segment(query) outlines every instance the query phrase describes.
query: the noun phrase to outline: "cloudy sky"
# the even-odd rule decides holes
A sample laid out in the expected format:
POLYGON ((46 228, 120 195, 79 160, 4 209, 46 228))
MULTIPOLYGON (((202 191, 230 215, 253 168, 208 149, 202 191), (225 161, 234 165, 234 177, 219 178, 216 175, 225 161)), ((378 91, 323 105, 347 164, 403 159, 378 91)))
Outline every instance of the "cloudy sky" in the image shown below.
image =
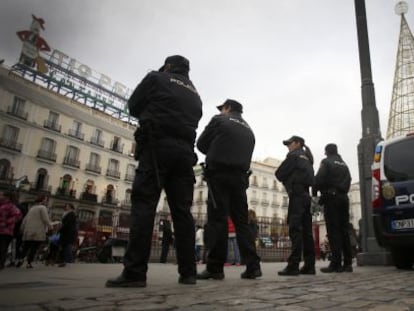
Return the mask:
MULTIPOLYGON (((228 98, 236 99, 244 105, 244 116, 256 134, 255 160, 262 160, 267 157, 284 158, 288 149, 280 142, 294 134, 303 136, 315 157, 315 170, 323 156, 324 145, 331 142, 337 143, 344 160, 349 164, 354 181, 358 181, 357 146, 361 137, 361 86, 354 1, 350 0, 177 0, 2 0, 0 4, 0 59, 5 59, 5 64, 11 66, 17 61, 22 45, 15 31, 29 29, 32 14, 45 19, 45 30, 42 35, 50 46, 133 89, 149 70, 158 69, 168 55, 181 54, 190 59, 191 68, 190 75, 203 100, 203 117, 200 123, 199 132, 203 129, 213 115, 218 112, 214 108, 228 98)), ((394 13, 395 0, 366 0, 373 77, 382 133, 385 137, 390 103, 400 24, 400 17, 394 13)), ((406 0, 411 8, 406 15, 409 26, 414 25, 414 0, 406 0)))

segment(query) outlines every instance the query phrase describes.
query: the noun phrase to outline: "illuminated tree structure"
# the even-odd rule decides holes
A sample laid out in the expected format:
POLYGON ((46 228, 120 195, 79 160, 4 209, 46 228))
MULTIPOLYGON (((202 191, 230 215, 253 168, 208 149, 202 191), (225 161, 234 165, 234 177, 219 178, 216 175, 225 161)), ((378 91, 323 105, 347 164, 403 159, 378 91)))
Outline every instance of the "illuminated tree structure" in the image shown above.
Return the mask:
POLYGON ((387 130, 387 139, 405 134, 414 131, 414 37, 408 25, 404 15, 408 10, 407 2, 401 1, 396 4, 395 10, 397 14, 401 15, 401 21, 400 32, 396 65, 394 77, 393 90, 387 130))

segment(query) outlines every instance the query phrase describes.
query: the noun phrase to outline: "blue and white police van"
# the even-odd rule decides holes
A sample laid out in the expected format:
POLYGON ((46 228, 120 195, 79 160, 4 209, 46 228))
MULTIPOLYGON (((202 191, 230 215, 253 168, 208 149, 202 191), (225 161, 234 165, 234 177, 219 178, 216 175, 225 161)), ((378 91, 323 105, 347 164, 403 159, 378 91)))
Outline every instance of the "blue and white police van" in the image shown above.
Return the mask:
POLYGON ((377 241, 380 246, 385 247, 390 250, 394 264, 399 269, 411 269, 414 262, 414 132, 403 136, 379 142, 376 147, 372 169, 372 209, 374 229, 377 241))

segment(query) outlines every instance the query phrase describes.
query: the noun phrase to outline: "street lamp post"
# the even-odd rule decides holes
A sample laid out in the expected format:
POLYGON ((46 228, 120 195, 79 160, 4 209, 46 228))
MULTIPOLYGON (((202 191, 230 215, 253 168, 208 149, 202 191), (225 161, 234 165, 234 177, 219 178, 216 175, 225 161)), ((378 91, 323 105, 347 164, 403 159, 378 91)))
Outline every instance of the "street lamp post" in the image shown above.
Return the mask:
POLYGON ((362 233, 362 253, 358 255, 357 261, 358 265, 373 265, 388 264, 390 261, 390 256, 385 250, 379 247, 375 238, 372 221, 371 198, 371 165, 373 160, 375 145, 382 139, 380 131, 378 112, 376 107, 374 85, 373 86, 371 66, 368 35, 365 4, 365 0, 355 0, 356 21, 358 38, 359 56, 360 64, 362 104, 361 118, 362 122, 362 137, 358 145, 358 157, 360 188, 362 220, 360 229, 362 233))

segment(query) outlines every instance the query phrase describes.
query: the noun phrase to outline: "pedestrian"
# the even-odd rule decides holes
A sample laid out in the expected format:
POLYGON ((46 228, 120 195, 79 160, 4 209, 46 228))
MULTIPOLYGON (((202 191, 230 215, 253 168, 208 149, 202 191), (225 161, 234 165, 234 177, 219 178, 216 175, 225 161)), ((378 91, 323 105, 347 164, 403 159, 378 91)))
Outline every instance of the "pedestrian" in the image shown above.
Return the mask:
POLYGON ((20 219, 22 215, 20 211, 16 206, 16 194, 11 191, 0 191, 0 270, 4 269, 9 245, 13 237, 14 229, 15 225, 20 219))
POLYGON ((313 194, 318 190, 321 194, 319 203, 324 206, 324 215, 331 252, 331 260, 329 266, 321 268, 321 272, 327 273, 338 272, 352 272, 352 254, 349 231, 349 202, 348 193, 351 183, 351 176, 347 165, 339 154, 336 144, 331 143, 326 145, 325 150, 326 158, 321 161, 318 171, 315 177, 315 184, 313 194))
POLYGON ((242 118, 243 108, 241 104, 234 100, 228 99, 221 105, 217 107, 221 113, 213 117, 200 136, 197 142, 197 147, 206 157, 206 165, 204 174, 209 190, 207 205, 207 212, 209 232, 209 249, 207 260, 206 270, 197 275, 197 279, 213 279, 220 280, 225 278, 223 267, 226 261, 228 237, 228 225, 227 218, 230 216, 234 224, 241 257, 245 260, 246 270, 241 274, 241 278, 248 279, 254 279, 262 276, 260 264, 260 258, 257 254, 253 237, 248 226, 248 208, 246 191, 248 187, 249 171, 255 140, 254 134, 247 122, 242 118))
POLYGON ((22 236, 21 225, 23 220, 26 215, 27 214, 29 205, 28 202, 18 202, 18 198, 17 197, 16 199, 16 206, 20 211, 21 212, 21 216, 19 220, 15 223, 13 235, 13 239, 11 242, 11 256, 9 264, 6 266, 11 267, 12 267, 16 265, 16 263, 17 259, 22 257, 22 243, 23 245, 22 236))
POLYGON ((59 231, 60 258, 61 263, 57 266, 61 267, 65 267, 69 263, 73 263, 73 247, 77 239, 78 233, 78 227, 77 218, 74 205, 70 203, 66 203, 64 209, 64 213, 62 217, 62 225, 59 231))
POLYGON ((173 234, 170 215, 168 215, 167 218, 161 221, 162 235, 161 246, 161 250, 160 263, 167 263, 167 260, 170 247, 173 243, 174 239, 173 238, 173 234))
POLYGON ((46 242, 46 236, 48 229, 52 229, 52 224, 49 219, 48 212, 46 205, 48 201, 48 197, 45 195, 41 195, 36 198, 34 204, 30 208, 27 214, 23 220, 21 227, 23 234, 23 248, 22 253, 17 262, 16 267, 20 267, 23 263, 26 256, 27 256, 27 263, 26 268, 33 268, 32 263, 38 250, 42 243, 46 242))
POLYGON ((293 136, 282 143, 287 147, 289 151, 286 158, 281 164, 275 173, 277 179, 282 182, 289 196, 288 215, 287 222, 289 229, 289 236, 291 243, 291 253, 288 259, 288 263, 286 268, 278 272, 279 275, 286 276, 296 276, 300 274, 315 274, 315 250, 312 229, 311 200, 309 191, 314 179, 313 158, 311 151, 305 144, 305 140, 301 137, 297 136, 293 136), (304 265, 299 269, 303 252, 304 265))
POLYGON ((196 228, 195 244, 196 254, 196 260, 198 263, 202 263, 202 251, 204 243, 204 231, 203 226, 197 225, 196 228))
POLYGON ((131 194, 131 220, 129 240, 123 261, 124 269, 119 277, 107 281, 106 287, 146 287, 148 263, 150 253, 155 213, 161 190, 165 191, 172 218, 174 229, 179 278, 179 284, 196 284, 195 239, 194 221, 191 211, 195 179, 193 167, 197 162, 197 157, 194 151, 197 125, 202 115, 202 104, 199 94, 189 78, 189 61, 181 55, 166 57, 165 63, 158 72, 151 70, 137 87, 128 101, 129 110, 131 115, 139 119, 139 126, 135 134, 136 144, 135 157, 139 162, 131 194))
POLYGON ((225 265, 226 266, 233 265, 240 266, 240 254, 238 244, 237 242, 236 231, 234 224, 230 217, 227 218, 228 222, 228 238, 227 257, 225 265), (233 254, 233 261, 230 260, 230 254, 233 254))

